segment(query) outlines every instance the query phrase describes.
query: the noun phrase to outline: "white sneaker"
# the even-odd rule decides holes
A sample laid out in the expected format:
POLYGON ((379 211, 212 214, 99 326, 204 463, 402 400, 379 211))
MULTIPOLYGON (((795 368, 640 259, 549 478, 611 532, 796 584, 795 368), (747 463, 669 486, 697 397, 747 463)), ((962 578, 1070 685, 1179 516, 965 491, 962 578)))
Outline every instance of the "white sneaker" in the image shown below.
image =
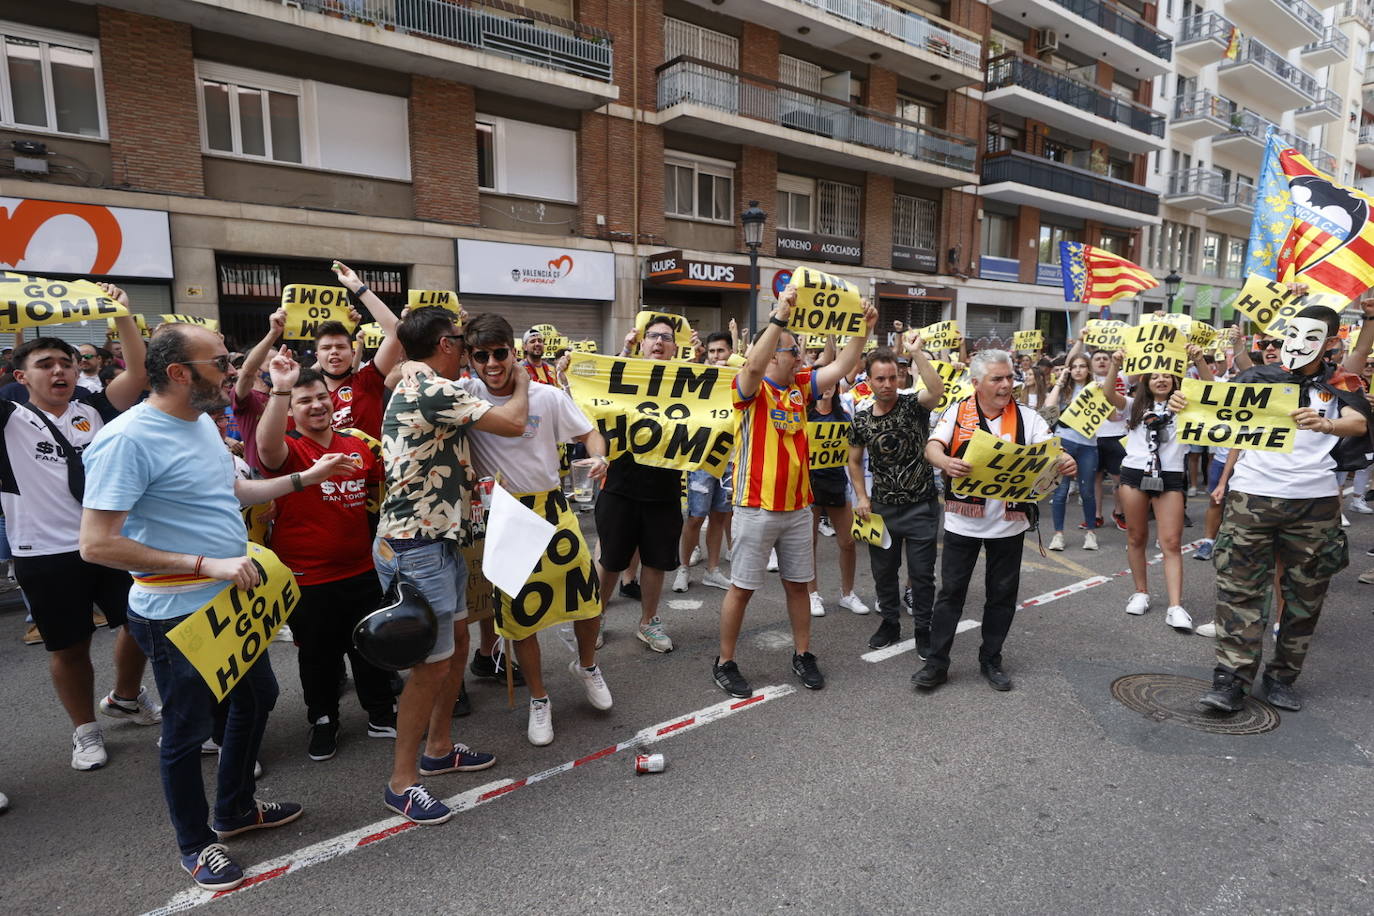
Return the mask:
POLYGON ((699 545, 694 547, 689 559, 688 566, 696 566, 702 561, 702 552, 699 545))
POLYGON ((1165 621, 1167 625, 1179 631, 1189 633, 1193 632, 1193 625, 1192 618, 1183 607, 1175 605, 1167 607, 1165 621))
POLYGON ((819 521, 817 526, 820 534, 824 536, 831 537, 835 537, 835 529, 827 516, 822 516, 819 521))
POLYGON ((636 635, 639 640, 643 642, 655 652, 664 653, 671 652, 674 647, 672 641, 666 633, 659 617, 655 615, 648 624, 638 624, 636 635))
POLYGON ((1090 530, 1085 532, 1083 546, 1083 550, 1097 551, 1099 548, 1095 532, 1090 530))
POLYGON ((102 767, 108 762, 103 733, 98 723, 91 722, 78 727, 73 734, 71 764, 72 768, 81 771, 92 770, 102 767))
POLYGON ((7 811, 9 807, 9 799, 4 793, 0 792, 0 813, 7 811))
POLYGON ((1353 497, 1350 501, 1349 507, 1351 511, 1361 514, 1374 514, 1374 508, 1371 508, 1363 497, 1353 497))
POLYGON ((688 590, 690 581, 688 567, 684 566, 679 566, 676 572, 671 588, 673 592, 684 593, 688 590))
POLYGON ((1194 630, 1194 634, 1207 638, 1215 638, 1217 634, 1216 626, 1214 622, 1208 622, 1196 627, 1194 630))
POLYGON ((540 699, 531 699, 527 732, 528 739, 534 746, 545 746, 553 742, 554 734, 552 725, 551 702, 547 697, 540 699))
POLYGON ((809 597, 810 603, 810 612, 812 617, 821 617, 825 616, 826 612, 822 596, 817 592, 812 592, 809 597))
POLYGON ((1053 551, 1063 551, 1065 548, 1065 540, 1062 532, 1055 532, 1048 546, 1048 550, 1053 551))
POLYGON ((732 549, 729 544, 725 544, 722 549, 722 558, 729 563, 732 559, 732 549))
POLYGON ((1125 610, 1127 614, 1134 615, 1143 615, 1149 610, 1150 604, 1150 596, 1146 593, 1141 593, 1137 592, 1129 599, 1125 610))
POLYGON ((840 596, 839 605, 843 608, 847 609, 856 614, 863 615, 870 613, 869 607, 853 592, 849 594, 840 596))
POLYGON ((602 710, 611 709, 613 700, 598 664, 589 671, 579 664, 576 658, 570 662, 569 670, 580 679, 588 700, 595 709, 602 710))
MULTIPOLYGON (((209 737, 202 743, 201 750, 201 755, 217 755, 221 749, 220 745, 215 741, 213 737, 209 737)), ((160 746, 160 737, 158 745, 160 746)))
POLYGON ((1186 492, 1186 496, 1190 498, 1198 496, 1199 492, 1197 488, 1190 486, 1186 492))
POLYGON ((289 625, 283 624, 274 637, 273 642, 285 642, 287 643, 294 642, 294 636, 289 625))
POLYGON ((724 590, 728 590, 731 586, 730 579, 723 574, 719 569, 709 569, 702 578, 702 584, 706 586, 713 587, 724 590))
POLYGON ((130 720, 140 725, 153 725, 161 722, 161 707, 152 702, 145 686, 141 686, 138 696, 130 700, 117 699, 112 691, 100 700, 99 707, 101 713, 112 718, 130 720))
POLYGON ((779 565, 775 548, 770 553, 767 565, 767 571, 778 571, 779 565))
POLYGON ((1341 518, 1341 525, 1343 528, 1347 528, 1351 526, 1351 523, 1346 515, 1342 511, 1341 518))

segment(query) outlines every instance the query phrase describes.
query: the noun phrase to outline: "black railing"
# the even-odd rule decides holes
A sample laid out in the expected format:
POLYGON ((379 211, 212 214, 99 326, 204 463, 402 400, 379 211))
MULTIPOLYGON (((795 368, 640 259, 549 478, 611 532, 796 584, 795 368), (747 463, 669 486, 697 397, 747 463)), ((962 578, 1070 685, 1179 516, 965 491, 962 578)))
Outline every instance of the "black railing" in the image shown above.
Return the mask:
POLYGON ((1014 182, 1031 186, 1044 191, 1064 194, 1102 205, 1116 207, 1155 216, 1160 208, 1158 194, 1140 186, 1102 176, 1041 157, 1016 151, 1006 151, 984 156, 982 164, 982 182, 984 186, 1000 182, 1014 182))
POLYGON ((1164 61, 1172 59, 1172 39, 1149 24, 1125 12, 1121 7, 1096 0, 1053 0, 1057 4, 1123 38, 1164 61))
POLYGON ((1164 137, 1165 116, 1161 113, 1116 96, 1090 84, 1048 67, 1035 60, 1015 53, 1001 55, 989 61, 986 76, 986 91, 1012 86, 1018 86, 1084 111, 1157 137, 1164 137))

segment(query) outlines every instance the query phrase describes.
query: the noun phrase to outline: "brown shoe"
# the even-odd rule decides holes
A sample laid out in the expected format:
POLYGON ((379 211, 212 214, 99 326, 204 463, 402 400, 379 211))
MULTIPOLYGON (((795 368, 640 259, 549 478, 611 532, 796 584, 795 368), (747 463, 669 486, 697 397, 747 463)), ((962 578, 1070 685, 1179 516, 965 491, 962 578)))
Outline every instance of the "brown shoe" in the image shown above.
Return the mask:
POLYGON ((97 628, 101 628, 108 627, 108 621, 104 613, 98 609, 93 609, 92 621, 97 628))
POLYGON ((40 645, 43 641, 36 624, 29 624, 23 635, 22 640, 25 645, 40 645))

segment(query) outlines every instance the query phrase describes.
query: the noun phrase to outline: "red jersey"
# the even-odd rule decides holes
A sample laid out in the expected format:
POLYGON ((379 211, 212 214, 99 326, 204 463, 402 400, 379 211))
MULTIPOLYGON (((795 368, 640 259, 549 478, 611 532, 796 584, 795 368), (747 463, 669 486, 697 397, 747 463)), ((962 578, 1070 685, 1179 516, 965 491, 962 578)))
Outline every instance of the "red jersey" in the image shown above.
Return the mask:
POLYGON ((806 370, 796 375, 791 386, 782 389, 765 377, 752 397, 745 398, 739 392, 737 378, 733 388, 735 409, 740 412, 740 419, 734 478, 733 505, 776 511, 791 511, 809 506, 812 502, 807 431, 807 406, 819 398, 814 373, 806 370))
POLYGON ((556 373, 552 364, 543 360, 538 367, 531 364, 527 359, 521 363, 532 381, 558 387, 556 373))
POLYGON ((356 467, 349 468, 344 476, 331 478, 300 492, 291 492, 277 499, 278 513, 273 529, 271 548, 296 576, 300 585, 317 585, 356 576, 373 570, 372 536, 367 513, 368 487, 380 484, 383 471, 364 440, 335 432, 327 448, 294 430, 285 436, 288 453, 281 467, 266 473, 275 477, 308 470, 320 456, 331 453, 353 454, 356 467))
POLYGON ((380 438, 382 421, 385 405, 385 378, 370 361, 358 370, 330 392, 334 412, 332 425, 335 429, 356 428, 375 438, 380 438))

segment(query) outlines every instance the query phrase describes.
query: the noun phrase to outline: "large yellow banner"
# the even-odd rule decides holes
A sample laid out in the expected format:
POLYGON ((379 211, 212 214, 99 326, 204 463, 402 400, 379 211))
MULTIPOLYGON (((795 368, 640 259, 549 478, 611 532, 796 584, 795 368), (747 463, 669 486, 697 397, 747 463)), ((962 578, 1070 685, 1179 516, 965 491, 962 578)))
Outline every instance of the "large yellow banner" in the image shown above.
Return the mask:
POLYGON ((702 469, 720 478, 735 446, 735 413, 731 389, 737 368, 573 352, 566 375, 572 397, 597 426, 606 443, 611 460, 629 451, 640 464, 684 470, 702 469))
POLYGON ((300 593, 293 574, 270 550, 256 543, 248 543, 248 555, 258 570, 260 583, 255 589, 243 590, 229 584, 212 600, 168 632, 167 637, 193 665, 219 700, 223 700, 244 675, 265 653, 272 640, 299 600, 300 593))
POLYGON ((1288 290, 1284 284, 1254 275, 1249 275, 1240 293, 1234 301, 1233 306, 1248 318, 1262 333, 1272 336, 1282 336, 1290 318, 1306 304, 1288 290))
POLYGON ((1060 422, 1087 438, 1094 437, 1099 427, 1111 414, 1115 409, 1107 399, 1099 383, 1093 382, 1084 386, 1070 404, 1060 415, 1060 422))
POLYGON ((813 470, 832 468, 843 468, 847 466, 849 441, 850 423, 834 421, 812 421, 807 423, 807 432, 809 447, 809 467, 813 470))
POLYGON ((797 333, 825 334, 835 336, 866 336, 867 330, 863 315, 863 303, 858 287, 849 281, 806 266, 799 266, 793 270, 791 284, 797 289, 797 298, 789 319, 788 330, 797 333))
POLYGON ((1297 425, 1290 415, 1299 406, 1299 387, 1293 384, 1242 384, 1204 381, 1185 378, 1182 382, 1182 391, 1189 405, 1177 415, 1177 439, 1184 444, 1291 453, 1296 439, 1297 425))
POLYGON ((578 520, 560 489, 544 493, 513 494, 519 501, 557 529, 526 583, 514 598, 495 588, 495 626, 498 635, 518 641, 551 626, 597 616, 603 610, 598 580, 590 551, 581 534, 578 520))
POLYGON ((13 331, 17 329, 104 318, 109 319, 130 315, 126 307, 108 296, 94 283, 82 280, 71 281, 54 280, 7 271, 0 271, 0 331, 13 331))
POLYGON ((951 480, 954 491, 962 495, 1016 502, 1038 501, 1057 487, 1060 476, 1056 467, 1062 451, 1058 436, 1034 445, 1018 445, 980 429, 975 431, 962 458, 973 467, 968 476, 951 480))
POLYGON ((355 325, 350 316, 351 307, 348 291, 342 287, 296 284, 291 284, 283 288, 281 303, 286 312, 286 324, 283 338, 289 340, 313 340, 322 324, 329 321, 338 321, 351 331, 355 325))
POLYGON ((1166 373, 1180 377, 1184 376, 1187 364, 1186 333, 1173 324, 1157 321, 1126 329, 1124 336, 1126 357, 1121 371, 1125 376, 1149 373, 1166 373))

